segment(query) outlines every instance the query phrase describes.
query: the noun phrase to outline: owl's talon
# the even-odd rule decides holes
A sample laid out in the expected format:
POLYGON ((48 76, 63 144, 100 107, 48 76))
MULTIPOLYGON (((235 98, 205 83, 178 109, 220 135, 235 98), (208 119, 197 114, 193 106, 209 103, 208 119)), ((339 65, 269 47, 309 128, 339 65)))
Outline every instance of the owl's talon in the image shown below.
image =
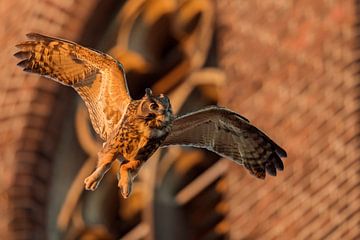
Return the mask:
POLYGON ((126 187, 124 187, 120 186, 120 191, 122 195, 124 198, 125 199, 129 197, 130 193, 126 187))
POLYGON ((87 190, 95 191, 97 188, 100 182, 100 179, 96 178, 91 175, 84 180, 85 188, 87 190))
POLYGON ((122 195, 125 199, 128 198, 131 192, 131 184, 125 185, 124 186, 120 184, 119 185, 120 191, 122 195))
POLYGON ((131 184, 127 184, 123 185, 120 183, 119 182, 118 186, 120 189, 120 191, 122 195, 125 199, 128 198, 131 192, 131 184))
MULTIPOLYGON (((128 178, 127 182, 126 180, 121 180, 118 182, 118 186, 120 189, 120 191, 122 195, 125 199, 128 198, 132 190, 132 182, 128 176, 127 180, 128 178)), ((121 177, 120 179, 122 179, 121 177)))

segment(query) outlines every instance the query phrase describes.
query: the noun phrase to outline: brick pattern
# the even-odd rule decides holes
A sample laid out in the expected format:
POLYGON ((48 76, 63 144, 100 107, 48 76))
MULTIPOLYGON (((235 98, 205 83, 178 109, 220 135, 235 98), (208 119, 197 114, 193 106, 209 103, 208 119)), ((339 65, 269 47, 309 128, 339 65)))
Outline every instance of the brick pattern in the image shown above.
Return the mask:
POLYGON ((358 57, 356 43, 359 32, 355 25, 359 20, 358 1, 342 0, 324 1, 267 0, 263 1, 243 0, 222 0, 217 2, 219 35, 219 48, 220 64, 227 73, 228 85, 222 89, 222 104, 240 112, 271 136, 288 151, 288 157, 285 161, 285 171, 274 178, 269 177, 263 182, 248 175, 245 170, 234 165, 228 175, 230 189, 227 197, 230 204, 230 234, 232 239, 360 239, 360 185, 359 113, 359 67, 355 61, 358 57))
POLYGON ((61 1, 42 0, 32 1, 21 0, 17 1, 0 1, 0 40, 2 47, 0 54, 0 71, 1 75, 0 88, 0 206, 0 239, 45 239, 46 209, 48 180, 51 173, 52 157, 55 151, 63 116, 66 112, 66 104, 71 100, 70 90, 60 87, 56 84, 33 75, 25 74, 16 66, 17 60, 12 56, 16 50, 14 45, 19 42, 25 40, 25 33, 33 31, 75 40, 80 36, 86 20, 95 6, 96 0, 71 1, 67 0, 61 1))

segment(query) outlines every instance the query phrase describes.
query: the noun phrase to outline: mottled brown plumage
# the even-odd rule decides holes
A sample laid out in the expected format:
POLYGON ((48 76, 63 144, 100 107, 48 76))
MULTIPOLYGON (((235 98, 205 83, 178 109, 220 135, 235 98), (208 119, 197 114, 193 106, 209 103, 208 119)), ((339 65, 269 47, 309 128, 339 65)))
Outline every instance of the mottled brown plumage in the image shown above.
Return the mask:
POLYGON ((98 166, 94 173, 85 180, 85 188, 94 191, 104 175, 109 169, 113 160, 118 159, 121 163, 119 175, 120 176, 119 183, 123 196, 126 197, 130 194, 132 186, 132 182, 144 162, 158 149, 160 145, 165 139, 170 131, 173 118, 170 103, 167 97, 162 95, 158 97, 152 96, 151 90, 147 89, 145 96, 140 100, 135 100, 131 101, 122 119, 107 140, 103 148, 99 153, 99 161, 98 166))
POLYGON ((125 78, 125 73, 120 63, 108 55, 81 46, 75 43, 65 40, 45 36, 35 33, 31 33, 26 36, 33 41, 26 41, 15 46, 21 50, 14 55, 23 60, 17 64, 25 71, 39 74, 50 78, 62 84, 73 87, 78 93, 84 101, 89 111, 92 124, 95 130, 103 140, 106 140, 108 135, 122 117, 124 110, 131 100, 129 95, 125 78))
POLYGON ((266 172, 275 176, 277 170, 283 170, 283 164, 280 157, 286 157, 286 152, 262 132, 251 124, 243 117, 227 109, 214 106, 176 118, 172 114, 170 102, 166 96, 153 96, 151 90, 147 89, 144 97, 139 100, 132 100, 129 94, 124 71, 120 63, 109 55, 83 47, 75 43, 66 40, 50 37, 35 33, 31 33, 26 36, 31 40, 16 45, 21 50, 14 55, 23 60, 17 64, 26 71, 39 74, 52 79, 62 84, 73 87, 84 101, 88 109, 91 121, 95 130, 105 142, 102 149, 99 153, 97 168, 85 181, 85 188, 89 190, 95 190, 106 172, 110 169, 112 162, 116 159, 120 160, 119 178, 119 186, 124 197, 128 197, 131 191, 133 181, 143 163, 161 146, 179 145, 205 148, 245 166, 252 174, 259 178, 265 178, 266 172))

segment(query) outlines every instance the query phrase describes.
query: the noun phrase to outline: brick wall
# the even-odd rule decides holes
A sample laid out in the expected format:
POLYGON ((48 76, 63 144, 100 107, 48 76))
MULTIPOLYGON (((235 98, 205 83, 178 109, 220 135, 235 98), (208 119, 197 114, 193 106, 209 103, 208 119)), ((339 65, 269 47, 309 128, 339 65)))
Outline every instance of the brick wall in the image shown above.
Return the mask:
MULTIPOLYGON (((262 1, 244 0, 218 0, 219 49, 220 63, 227 73, 229 87, 222 89, 223 96, 222 103, 246 116, 271 136, 288 151, 289 156, 285 161, 285 170, 275 178, 269 177, 264 181, 253 178, 243 168, 233 165, 228 175, 230 190, 227 195, 230 206, 229 222, 231 239, 355 239, 360 237, 359 218, 360 203, 356 200, 360 197, 359 182, 359 133, 358 122, 359 98, 358 66, 354 62, 358 57, 355 51, 356 24, 358 20, 356 13, 357 1, 342 0, 322 1, 266 0, 262 1)), ((45 239, 45 210, 48 182, 54 152, 63 114, 66 113, 66 103, 71 100, 70 90, 33 75, 24 74, 16 65, 16 59, 11 56, 15 51, 14 44, 25 39, 24 34, 31 31, 37 31, 74 40, 78 39, 97 1, 51 1, 45 0, 21 1, 0 1, 0 41, 3 45, 0 57, 0 239, 45 239)))
POLYGON ((2 46, 0 54, 0 169, 0 239, 45 239, 45 230, 46 214, 44 205, 46 205, 48 180, 51 173, 51 165, 52 157, 56 148, 56 143, 64 113, 66 113, 66 103, 72 99, 69 89, 61 88, 56 84, 33 75, 26 74, 16 67, 17 60, 12 56, 16 50, 14 45, 25 40, 25 33, 33 31, 75 40, 79 37, 86 21, 97 0, 67 1, 47 1, 43 0, 33 1, 19 0, 21 1, 0 1, 0 42, 2 46))
POLYGON ((264 182, 251 177, 244 169, 234 165, 228 175, 230 190, 227 197, 230 203, 230 234, 232 239, 360 239, 360 233, 359 142, 359 67, 355 61, 358 57, 355 43, 360 30, 355 28, 358 20, 357 1, 344 0, 322 1, 267 0, 263 1, 243 0, 217 0, 218 7, 219 47, 220 63, 227 72, 228 84, 222 91, 222 104, 240 112, 271 136, 288 151, 288 157, 285 161, 285 171, 279 173, 277 177, 268 177, 264 182))

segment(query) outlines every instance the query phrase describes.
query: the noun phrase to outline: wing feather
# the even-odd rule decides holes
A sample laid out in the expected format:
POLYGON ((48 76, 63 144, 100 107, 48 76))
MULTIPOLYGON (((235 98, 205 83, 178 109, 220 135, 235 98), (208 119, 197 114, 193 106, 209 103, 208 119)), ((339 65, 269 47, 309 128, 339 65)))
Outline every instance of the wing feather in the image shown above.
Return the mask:
POLYGON ((162 145, 163 147, 171 145, 179 145, 205 148, 220 155, 231 159, 238 163, 243 165, 254 175, 259 178, 265 178, 266 172, 274 176, 276 175, 276 170, 283 170, 284 166, 280 157, 286 157, 287 155, 285 151, 262 132, 254 126, 250 124, 248 120, 238 114, 227 109, 214 106, 176 118, 173 123, 172 130, 162 145))
POLYGON ((62 39, 50 37, 35 33, 30 33, 25 35, 30 39, 15 46, 21 50, 13 55, 23 60, 17 64, 25 71, 39 74, 52 79, 62 84, 73 87, 78 93, 84 101, 88 109, 91 121, 95 131, 99 134, 102 139, 106 140, 114 126, 119 122, 127 107, 131 99, 129 95, 124 71, 120 63, 108 55, 88 48, 83 47, 73 42, 62 39))

